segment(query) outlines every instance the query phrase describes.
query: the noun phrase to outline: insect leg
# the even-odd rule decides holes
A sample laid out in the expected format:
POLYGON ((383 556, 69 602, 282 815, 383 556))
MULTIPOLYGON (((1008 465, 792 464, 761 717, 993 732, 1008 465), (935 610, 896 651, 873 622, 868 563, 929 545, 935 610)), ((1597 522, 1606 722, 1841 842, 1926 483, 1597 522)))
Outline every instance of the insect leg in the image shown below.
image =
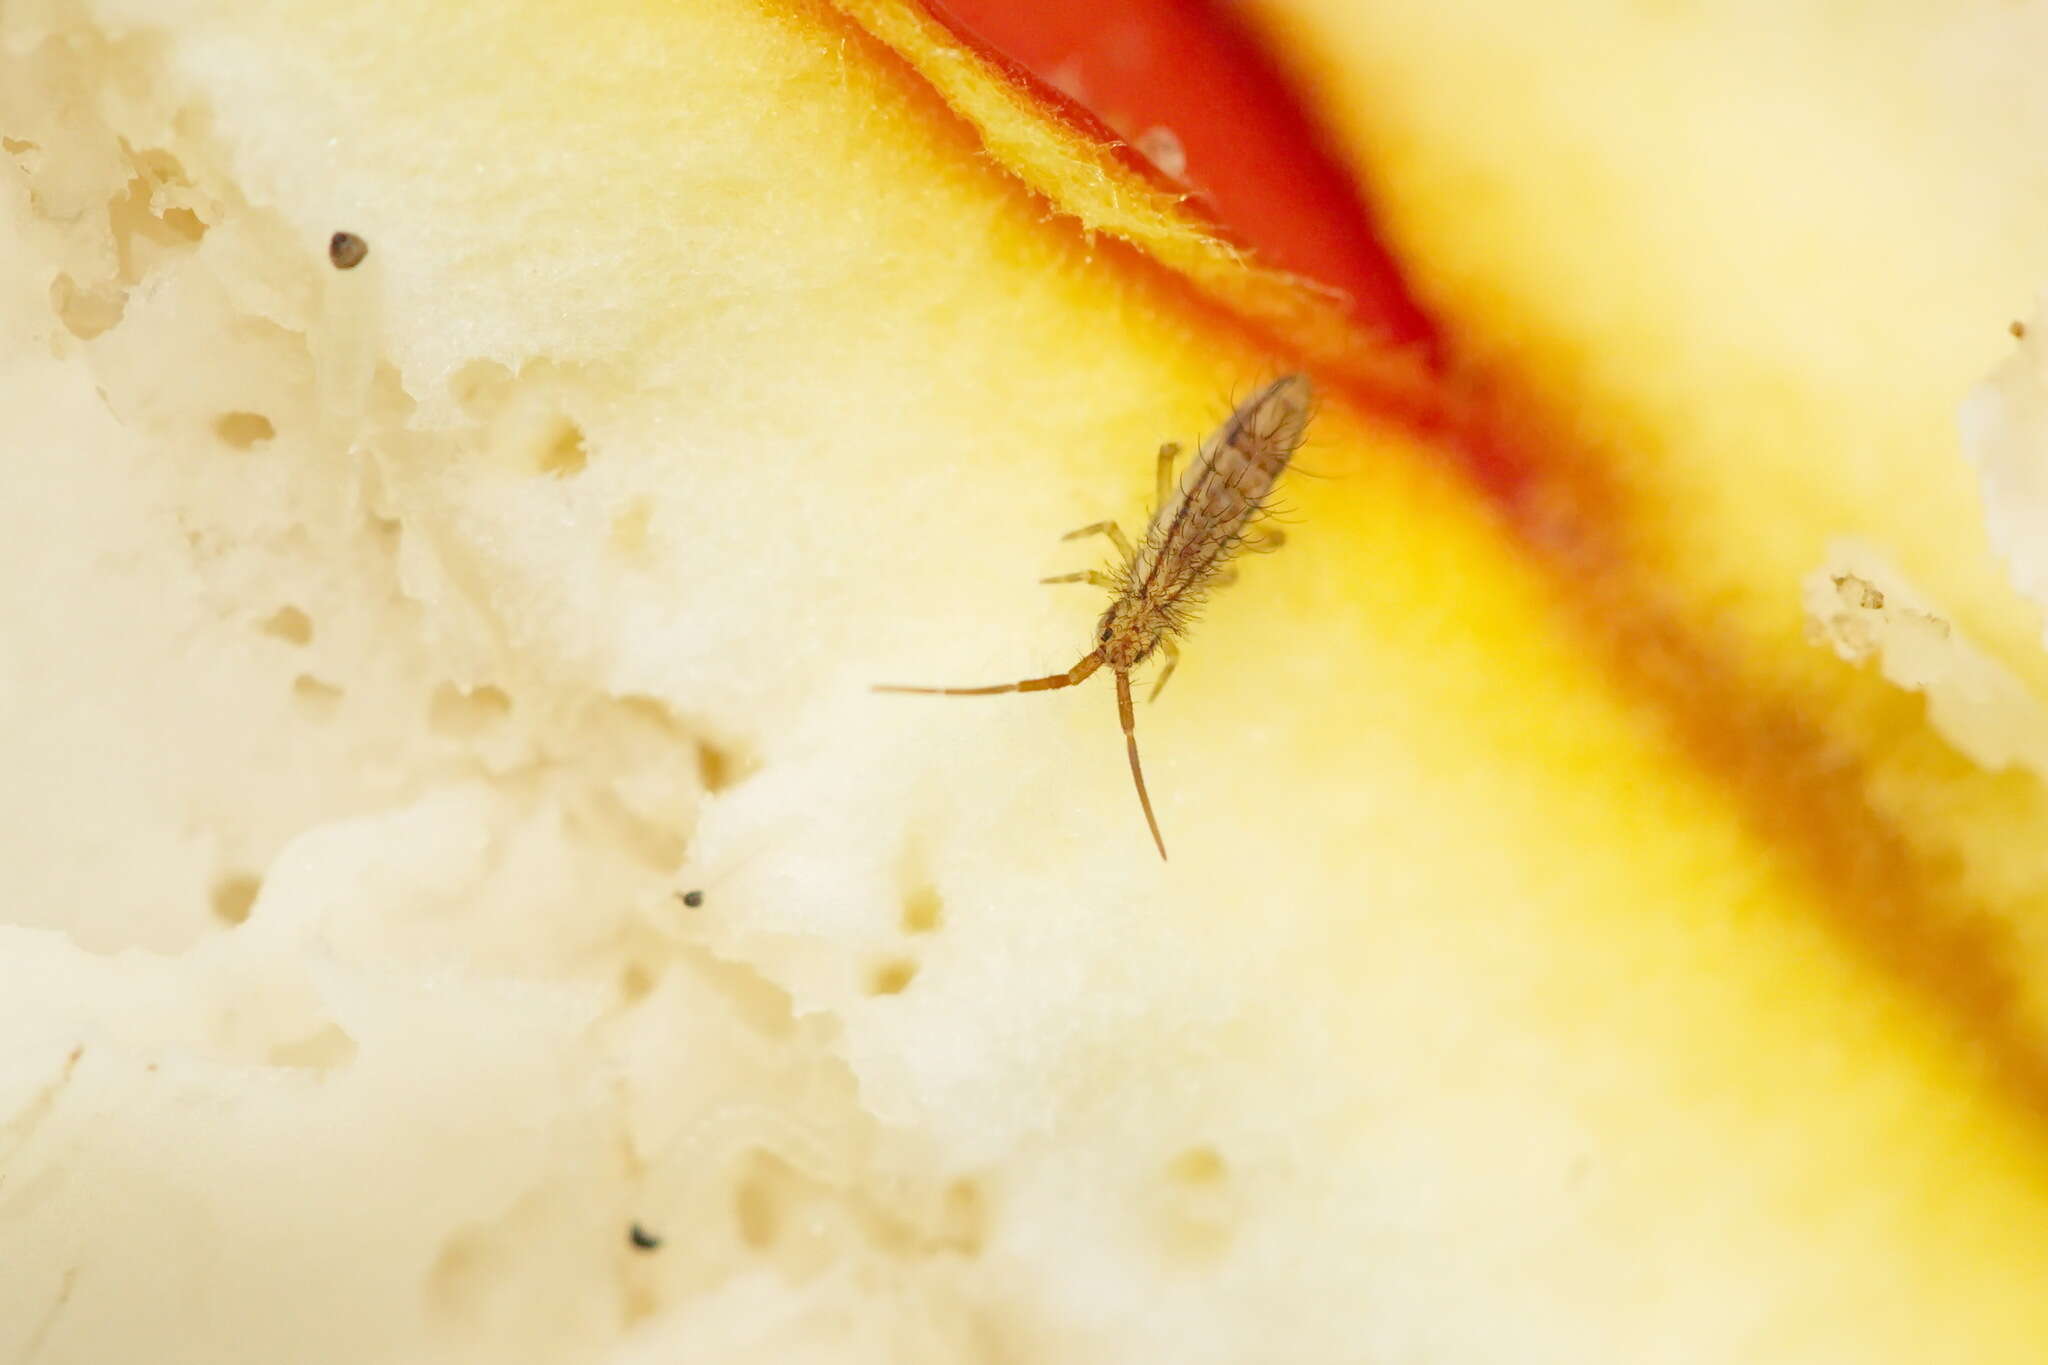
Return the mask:
POLYGON ((1128 539, 1115 521, 1104 520, 1079 528, 1063 536, 1062 540, 1073 540, 1096 534, 1106 535, 1121 556, 1128 560, 1133 556, 1134 550, 1128 539))
POLYGON ((1240 549, 1247 553, 1271 553, 1281 548, 1286 543, 1286 536, 1283 530, 1277 527, 1268 527, 1253 535, 1244 536, 1240 549))
POLYGON ((894 685, 877 685, 872 690, 879 692, 957 695, 989 695, 1011 692, 1029 692, 1062 688, 1075 685, 1092 675, 1103 663, 1102 653, 1098 651, 1085 657, 1065 673, 997 685, 974 687, 937 687, 894 685))
POLYGON ((1101 570, 1086 570, 1073 573, 1043 578, 1039 581, 1043 584, 1053 584, 1075 582, 1085 582, 1096 586, 1111 587, 1116 586, 1116 581, 1112 576, 1101 570))
POLYGON ((1133 779, 1145 818, 1162 860, 1166 859, 1167 855, 1144 781, 1136 739, 1129 674, 1118 669, 1115 674, 1120 720, 1125 735, 1133 779))
POLYGON ((1182 450, 1178 442, 1168 442, 1161 445, 1158 452, 1154 507, 1155 513, 1166 506, 1173 488, 1172 472, 1173 464, 1182 450))
POLYGON ((1155 679, 1147 701, 1156 701, 1167 681, 1177 667, 1180 660, 1180 652, 1176 644, 1170 639, 1162 637, 1159 642, 1159 650, 1165 657, 1166 661, 1155 679))

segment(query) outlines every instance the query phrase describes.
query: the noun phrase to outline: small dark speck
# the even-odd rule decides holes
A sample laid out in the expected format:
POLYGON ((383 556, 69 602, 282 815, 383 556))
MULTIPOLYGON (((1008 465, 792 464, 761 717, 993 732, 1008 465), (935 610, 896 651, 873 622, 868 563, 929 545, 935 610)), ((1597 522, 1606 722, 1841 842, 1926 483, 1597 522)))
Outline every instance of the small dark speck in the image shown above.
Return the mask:
POLYGON ((342 231, 333 234, 328 245, 328 252, 331 264, 338 270, 352 270, 365 259, 369 251, 368 244, 360 237, 350 232, 342 231))
POLYGON ((704 893, 700 890, 691 890, 681 894, 682 903, 688 908, 694 909, 699 908, 703 905, 704 893))
POLYGON ((2009 325, 2009 332, 2015 339, 2024 339, 2027 333, 2026 325, 2022 321, 2014 320, 2009 325))
POLYGON ((630 1226, 629 1237, 631 1245, 636 1249, 643 1251, 657 1250, 662 1244, 662 1239, 646 1231, 639 1223, 635 1222, 630 1226))

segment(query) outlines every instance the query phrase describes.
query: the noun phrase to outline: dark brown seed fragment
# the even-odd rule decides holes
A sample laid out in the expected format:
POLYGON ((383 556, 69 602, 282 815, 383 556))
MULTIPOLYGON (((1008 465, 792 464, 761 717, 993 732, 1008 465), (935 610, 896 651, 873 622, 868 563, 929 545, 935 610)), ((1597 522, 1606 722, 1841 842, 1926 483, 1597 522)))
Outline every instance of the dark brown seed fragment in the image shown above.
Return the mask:
POLYGON ((328 245, 328 253, 331 264, 338 270, 349 270, 355 268, 366 258, 369 248, 364 239, 350 232, 341 231, 333 234, 328 245))

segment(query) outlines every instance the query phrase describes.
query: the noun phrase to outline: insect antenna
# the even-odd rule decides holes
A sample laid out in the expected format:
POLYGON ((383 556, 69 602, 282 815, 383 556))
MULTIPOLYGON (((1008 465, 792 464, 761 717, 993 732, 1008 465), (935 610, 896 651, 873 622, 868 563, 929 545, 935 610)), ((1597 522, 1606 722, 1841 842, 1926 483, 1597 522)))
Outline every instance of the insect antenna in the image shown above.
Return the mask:
POLYGON ((1103 653, 1099 650, 1085 657, 1064 673, 998 685, 974 687, 941 687, 898 685, 878 685, 873 688, 875 692, 950 695, 989 695, 1013 692, 1029 692, 1058 689, 1079 684, 1098 670, 1104 660, 1103 653))
POLYGON ((1116 689, 1121 723, 1125 735, 1133 779, 1147 823, 1162 860, 1167 860, 1167 855, 1144 780, 1135 733, 1134 716, 1129 674, 1123 670, 1115 670, 1116 689))

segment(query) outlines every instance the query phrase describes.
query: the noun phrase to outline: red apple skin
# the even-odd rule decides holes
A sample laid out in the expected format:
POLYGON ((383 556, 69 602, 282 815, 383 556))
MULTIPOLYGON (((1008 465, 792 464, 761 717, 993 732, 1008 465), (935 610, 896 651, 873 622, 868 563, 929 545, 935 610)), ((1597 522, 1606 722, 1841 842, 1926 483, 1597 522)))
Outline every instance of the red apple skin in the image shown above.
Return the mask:
POLYGON ((1045 0, 1025 6, 991 0, 948 0, 928 7, 958 35, 1001 55, 1041 84, 1085 106, 1119 136, 1135 139, 1153 127, 1170 130, 1186 155, 1185 183, 1222 224, 1271 263, 1344 293, 1354 318, 1385 343, 1417 351, 1441 366, 1442 333, 1410 291, 1398 265, 1379 237, 1370 204, 1347 169, 1328 151, 1320 129, 1254 40, 1222 7, 1197 0, 1045 0))

